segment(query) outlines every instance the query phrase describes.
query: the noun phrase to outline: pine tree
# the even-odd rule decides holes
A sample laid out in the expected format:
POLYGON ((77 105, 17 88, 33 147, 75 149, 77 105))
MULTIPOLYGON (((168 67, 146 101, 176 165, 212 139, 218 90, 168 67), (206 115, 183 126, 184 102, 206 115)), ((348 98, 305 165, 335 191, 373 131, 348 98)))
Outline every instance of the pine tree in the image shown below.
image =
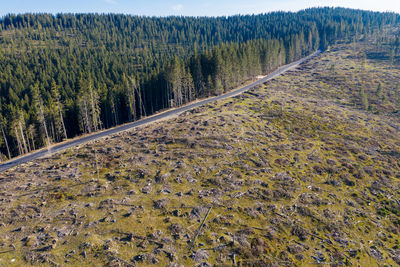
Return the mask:
POLYGON ((100 129, 102 125, 100 118, 100 113, 99 96, 97 91, 93 88, 91 79, 90 77, 86 83, 81 78, 79 89, 80 87, 80 91, 78 97, 78 104, 80 117, 80 121, 83 131, 87 133, 91 133, 100 129))
POLYGON ((89 79, 89 87, 90 107, 91 116, 93 128, 93 131, 95 131, 99 130, 102 126, 102 124, 100 118, 100 114, 99 97, 97 91, 93 88, 91 79, 89 79))
POLYGON ((127 99, 128 108, 129 112, 129 119, 130 121, 135 120, 139 117, 146 116, 142 94, 140 89, 136 81, 135 77, 131 76, 132 77, 126 77, 124 73, 123 78, 125 85, 125 95, 127 99))
POLYGON ((28 139, 30 138, 32 145, 33 150, 36 150, 35 138, 36 134, 35 135, 36 131, 34 125, 30 124, 27 130, 28 135, 28 139))
POLYGON ((92 131, 92 122, 90 118, 89 111, 89 105, 87 96, 83 93, 81 93, 78 97, 77 101, 78 103, 80 118, 80 122, 82 131, 85 133, 91 133, 92 131))
POLYGON ((31 91, 33 102, 33 104, 37 119, 40 123, 42 127, 42 131, 44 132, 46 138, 43 143, 47 146, 51 144, 49 135, 47 127, 46 120, 44 113, 44 108, 42 103, 42 99, 40 95, 39 87, 38 83, 36 83, 31 87, 31 91))
POLYGON ((16 125, 19 129, 22 142, 25 154, 30 152, 30 150, 29 146, 25 137, 24 129, 25 125, 25 121, 23 112, 22 110, 18 110, 17 117, 17 125, 16 125))
POLYGON ((191 59, 189 68, 191 72, 191 76, 193 77, 193 81, 195 93, 196 98, 200 96, 200 95, 204 95, 205 86, 204 83, 204 79, 203 75, 199 56, 195 54, 191 59))
POLYGON ((123 78, 125 85, 125 94, 127 101, 129 113, 129 121, 131 121, 135 120, 137 115, 136 112, 137 107, 136 106, 136 99, 135 95, 137 89, 136 80, 132 77, 127 78, 124 73, 123 78))
POLYGON ((7 151, 8 159, 11 159, 11 155, 10 148, 8 142, 7 137, 5 133, 5 127, 7 124, 7 123, 4 117, 0 114, 0 127, 2 134, 4 143, 5 143, 7 151))
POLYGON ((171 107, 181 106, 183 104, 182 79, 183 75, 182 74, 182 66, 180 60, 176 57, 175 57, 169 71, 168 76, 169 87, 171 88, 172 96, 171 107))
POLYGON ((193 101, 195 98, 195 91, 194 82, 191 74, 189 70, 185 69, 184 72, 184 74, 182 80, 182 87, 184 94, 184 101, 182 102, 187 103, 193 101))
POLYGON ((92 82, 90 77, 88 82, 84 82, 81 77, 80 86, 79 86, 80 90, 78 98, 78 105, 79 109, 80 119, 81 126, 83 131, 87 133, 91 133, 98 130, 101 126, 100 113, 99 101, 99 97, 97 91, 93 89, 92 82))
POLYGON ((55 101, 55 110, 53 110, 54 114, 56 128, 57 130, 57 134, 62 134, 64 139, 68 138, 66 129, 64 121, 63 111, 63 107, 61 103, 59 89, 55 81, 53 80, 52 79, 51 90, 51 95, 52 97, 55 101))
MULTIPOLYGON (((282 65, 320 48, 328 47, 339 39, 357 40, 366 33, 379 33, 384 26, 391 25, 399 20, 400 16, 386 13, 369 13, 364 11, 322 8, 306 10, 299 13, 280 12, 253 16, 236 16, 229 18, 152 18, 117 15, 82 14, 78 15, 35 15, 5 16, 0 22, 0 32, 16 32, 12 35, 3 34, 0 44, 0 113, 8 119, 0 135, 7 138, 9 149, 5 140, 1 146, 2 154, 23 153, 64 138, 71 137, 105 127, 109 127, 133 120, 167 107, 182 105, 196 98, 221 93, 261 73, 267 74, 282 65), (38 93, 28 92, 36 83, 38 87, 38 93), (21 110, 22 116, 16 116, 17 110, 21 110), (35 43, 41 43, 40 50, 35 43)), ((400 37, 389 41, 381 34, 376 40, 383 43, 392 42, 390 58, 393 66, 400 50, 400 37)))

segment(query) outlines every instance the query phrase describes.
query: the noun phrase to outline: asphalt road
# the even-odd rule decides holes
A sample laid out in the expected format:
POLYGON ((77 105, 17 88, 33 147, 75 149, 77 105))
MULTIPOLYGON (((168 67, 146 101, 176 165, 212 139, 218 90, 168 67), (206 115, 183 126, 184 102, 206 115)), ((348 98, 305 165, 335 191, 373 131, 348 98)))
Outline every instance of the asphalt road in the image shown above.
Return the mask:
POLYGON ((274 72, 248 85, 231 91, 225 94, 202 100, 177 108, 173 109, 130 123, 96 133, 56 145, 48 149, 43 149, 8 161, 4 163, 0 164, 0 172, 4 172, 6 170, 24 163, 68 149, 88 142, 124 131, 151 123, 156 122, 169 117, 178 115, 184 112, 209 103, 229 98, 238 95, 270 80, 296 67, 311 58, 319 54, 320 50, 311 55, 290 64, 283 66, 274 72))

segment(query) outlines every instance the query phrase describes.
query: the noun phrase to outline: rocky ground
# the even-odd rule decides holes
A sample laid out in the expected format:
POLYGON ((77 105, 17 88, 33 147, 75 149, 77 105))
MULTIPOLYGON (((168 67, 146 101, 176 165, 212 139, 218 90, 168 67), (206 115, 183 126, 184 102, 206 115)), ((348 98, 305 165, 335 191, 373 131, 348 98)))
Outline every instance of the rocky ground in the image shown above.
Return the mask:
POLYGON ((149 265, 172 266, 302 266, 306 265, 395 266, 400 264, 400 122, 396 97, 400 96, 397 82, 400 77, 400 68, 368 43, 338 45, 295 70, 243 95, 197 109, 170 120, 120 134, 15 168, 0 175, 0 266, 24 265, 75 266, 145 266, 149 265), (370 108, 363 111, 359 93, 362 85, 368 95, 370 108), (383 89, 381 94, 375 94, 379 81, 383 89))

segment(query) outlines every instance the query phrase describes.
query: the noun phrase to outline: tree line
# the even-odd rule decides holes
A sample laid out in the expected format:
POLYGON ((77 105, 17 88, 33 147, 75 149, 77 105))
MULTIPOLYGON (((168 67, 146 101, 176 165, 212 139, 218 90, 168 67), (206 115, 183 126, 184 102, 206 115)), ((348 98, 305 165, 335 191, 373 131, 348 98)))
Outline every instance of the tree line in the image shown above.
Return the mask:
POLYGON ((36 14, 8 15, 0 19, 0 150, 3 159, 14 157, 62 140, 135 120, 167 108, 179 106, 198 98, 220 94, 257 75, 269 73, 280 66, 300 58, 318 49, 324 49, 337 40, 346 40, 379 30, 386 25, 399 23, 399 16, 393 13, 380 13, 339 8, 314 8, 295 13, 287 12, 274 12, 269 14, 210 18, 178 17, 156 18, 108 14, 36 14))

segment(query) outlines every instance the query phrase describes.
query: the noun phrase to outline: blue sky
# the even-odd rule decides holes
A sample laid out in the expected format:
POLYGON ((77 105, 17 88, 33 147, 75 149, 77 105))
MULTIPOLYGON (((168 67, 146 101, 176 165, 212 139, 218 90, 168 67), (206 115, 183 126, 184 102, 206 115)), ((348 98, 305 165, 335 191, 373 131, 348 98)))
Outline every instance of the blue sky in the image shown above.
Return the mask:
POLYGON ((67 12, 80 13, 92 12, 105 13, 118 13, 153 16, 183 15, 194 16, 220 16, 238 14, 254 14, 263 13, 271 11, 284 10, 295 11, 309 7, 322 6, 338 6, 381 11, 393 11, 400 13, 400 0, 292 0, 199 0, 195 1, 183 0, 0 0, 0 15, 4 15, 8 13, 44 12, 53 13, 67 12))

